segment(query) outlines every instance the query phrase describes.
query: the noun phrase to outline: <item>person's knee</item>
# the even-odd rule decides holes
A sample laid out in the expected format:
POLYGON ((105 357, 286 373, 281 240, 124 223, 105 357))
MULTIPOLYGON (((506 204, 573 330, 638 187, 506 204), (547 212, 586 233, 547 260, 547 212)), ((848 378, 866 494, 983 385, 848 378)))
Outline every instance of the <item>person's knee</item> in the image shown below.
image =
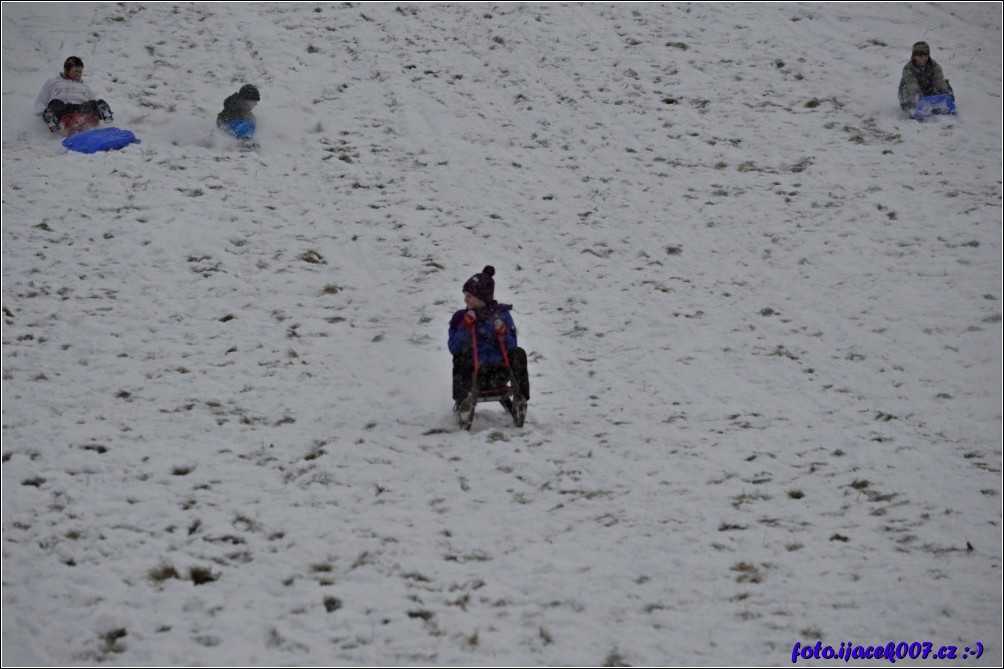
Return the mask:
POLYGON ((529 400, 530 386, 527 365, 527 358, 525 350, 519 347, 515 347, 508 350, 511 367, 519 384, 521 393, 525 399, 529 400))

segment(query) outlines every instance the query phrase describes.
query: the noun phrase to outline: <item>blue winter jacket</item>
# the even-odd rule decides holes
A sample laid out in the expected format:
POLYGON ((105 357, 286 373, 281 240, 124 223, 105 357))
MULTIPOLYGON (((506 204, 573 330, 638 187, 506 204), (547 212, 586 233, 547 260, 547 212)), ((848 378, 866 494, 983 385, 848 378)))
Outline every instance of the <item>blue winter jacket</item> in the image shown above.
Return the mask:
MULTIPOLYGON (((475 310, 478 359, 480 365, 502 362, 503 358, 494 329, 495 319, 501 319, 508 329, 502 340, 507 350, 518 346, 516 329, 510 313, 512 305, 502 304, 493 301, 483 308, 475 310)), ((456 355, 472 348, 471 331, 462 322, 466 309, 456 311, 450 321, 448 336, 448 347, 452 355, 456 355)))

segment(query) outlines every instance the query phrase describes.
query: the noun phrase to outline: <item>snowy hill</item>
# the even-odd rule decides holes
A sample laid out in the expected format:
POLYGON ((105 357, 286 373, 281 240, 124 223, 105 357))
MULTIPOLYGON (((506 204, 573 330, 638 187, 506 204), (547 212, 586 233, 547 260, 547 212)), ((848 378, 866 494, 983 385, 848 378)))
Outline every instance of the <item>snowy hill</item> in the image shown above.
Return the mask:
POLYGON ((995 4, 498 4, 4 3, 3 8, 3 661, 5 665, 789 665, 794 645, 927 643, 985 650, 977 665, 1002 662, 1001 313, 1001 8, 995 4), (497 299, 514 304, 521 345, 529 352, 533 397, 522 430, 497 405, 480 408, 471 433, 452 422, 446 328, 466 278, 494 264, 497 299), (69 54, 84 58, 85 80, 143 142, 109 154, 69 154, 30 111, 36 94, 69 54), (895 103, 899 74, 919 38, 929 42, 958 96, 959 116, 908 121, 895 103), (259 152, 242 153, 211 129, 224 98, 245 82, 259 86, 259 152))

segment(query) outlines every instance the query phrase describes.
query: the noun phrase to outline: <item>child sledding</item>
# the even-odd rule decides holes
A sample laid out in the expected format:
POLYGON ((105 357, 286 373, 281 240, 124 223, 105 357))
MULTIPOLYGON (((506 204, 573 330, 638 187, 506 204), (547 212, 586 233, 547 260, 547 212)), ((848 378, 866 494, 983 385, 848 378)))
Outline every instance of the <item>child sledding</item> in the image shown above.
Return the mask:
POLYGON ((921 121, 932 115, 943 114, 950 115, 956 113, 956 107, 954 93, 939 64, 930 57, 930 45, 922 41, 914 44, 912 48, 911 60, 904 66, 899 87, 899 99, 901 108, 916 120, 921 121))
POLYGON ((526 352, 518 346, 516 328, 511 316, 512 305, 498 303, 494 298, 494 267, 486 266, 481 272, 472 276, 463 286, 466 308, 454 313, 449 326, 448 347, 453 357, 453 386, 454 412, 461 427, 469 430, 472 424, 478 402, 498 401, 508 410, 518 427, 523 425, 530 393, 526 352))
POLYGON ((51 132, 60 132, 67 137, 98 127, 101 121, 111 122, 113 116, 110 106, 102 99, 97 99, 94 93, 83 81, 83 60, 76 56, 70 56, 64 62, 62 73, 46 81, 35 102, 35 113, 40 115, 51 132))
POLYGON ((224 107, 217 117, 217 126, 227 134, 239 140, 244 148, 255 148, 254 136, 256 129, 256 120, 253 110, 260 100, 259 90, 254 85, 246 84, 241 87, 239 91, 227 97, 224 102, 224 107))

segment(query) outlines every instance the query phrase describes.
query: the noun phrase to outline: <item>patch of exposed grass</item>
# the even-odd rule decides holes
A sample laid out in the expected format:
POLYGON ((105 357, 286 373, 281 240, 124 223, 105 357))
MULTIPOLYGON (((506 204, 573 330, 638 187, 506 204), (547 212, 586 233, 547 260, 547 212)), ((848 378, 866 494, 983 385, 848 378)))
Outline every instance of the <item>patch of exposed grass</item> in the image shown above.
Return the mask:
POLYGON ((214 574, 209 568, 201 567, 191 567, 189 570, 189 577, 195 585, 201 585, 214 582, 219 579, 220 575, 218 573, 214 574))

